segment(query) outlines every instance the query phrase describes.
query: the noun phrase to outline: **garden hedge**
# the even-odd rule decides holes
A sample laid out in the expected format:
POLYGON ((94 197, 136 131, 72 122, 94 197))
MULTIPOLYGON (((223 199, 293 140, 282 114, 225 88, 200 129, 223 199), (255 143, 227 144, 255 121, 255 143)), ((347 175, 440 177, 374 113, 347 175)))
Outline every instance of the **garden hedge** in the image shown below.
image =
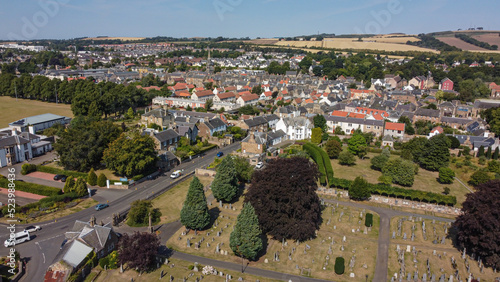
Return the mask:
MULTIPOLYGON (((21 181, 13 181, 16 190, 45 196, 52 196, 62 194, 62 190, 58 188, 32 183, 21 181)), ((7 189, 10 188, 8 183, 12 183, 7 179, 5 178, 0 178, 0 187, 7 189)))
POLYGON ((88 173, 79 172, 75 171, 64 170, 48 166, 38 165, 37 164, 36 169, 37 171, 54 174, 61 174, 65 175, 69 177, 77 178, 81 177, 85 179, 86 180, 88 176, 88 173))
MULTIPOLYGON (((457 204, 456 196, 443 195, 435 193, 403 188, 395 187, 390 185, 378 183, 379 184, 374 184, 368 183, 371 194, 375 194, 384 196, 407 199, 415 201, 418 201, 430 203, 434 203, 442 205, 453 206, 457 204)), ((350 186, 353 181, 345 179, 338 178, 334 178, 332 187, 348 190, 350 186)))
POLYGON ((323 159, 320 152, 313 147, 311 143, 307 143, 303 145, 303 149, 311 156, 318 166, 318 167, 320 174, 320 181, 321 185, 325 185, 327 184, 326 177, 326 173, 324 165, 323 159))

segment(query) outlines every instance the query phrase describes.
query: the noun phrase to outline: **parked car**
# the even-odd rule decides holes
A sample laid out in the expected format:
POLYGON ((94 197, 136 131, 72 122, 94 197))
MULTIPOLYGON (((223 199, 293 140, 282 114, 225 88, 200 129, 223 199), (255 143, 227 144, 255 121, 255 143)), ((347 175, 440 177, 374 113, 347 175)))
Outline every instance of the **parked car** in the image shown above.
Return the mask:
POLYGON ((95 206, 95 210, 98 211, 103 209, 110 206, 107 204, 99 204, 95 206))
POLYGON ((67 243, 68 239, 64 239, 60 247, 61 250, 66 243, 67 243))
POLYGON ((258 162, 256 166, 257 169, 261 169, 263 166, 264 165, 263 162, 258 162))
POLYGON ((217 153, 217 157, 219 157, 219 158, 223 156, 224 154, 222 151, 217 153))
POLYGON ((63 179, 61 178, 63 177, 67 177, 64 175, 60 174, 56 174, 53 179, 56 181, 63 179))
POLYGON ((60 180, 62 181, 60 182, 65 182, 67 180, 68 176, 64 175, 63 175, 60 180))
POLYGON ((41 227, 36 225, 37 226, 28 226, 23 230, 26 231, 31 232, 35 232, 41 229, 41 227))
POLYGON ((179 170, 175 171, 169 176, 173 179, 175 179, 181 176, 181 171, 179 170))

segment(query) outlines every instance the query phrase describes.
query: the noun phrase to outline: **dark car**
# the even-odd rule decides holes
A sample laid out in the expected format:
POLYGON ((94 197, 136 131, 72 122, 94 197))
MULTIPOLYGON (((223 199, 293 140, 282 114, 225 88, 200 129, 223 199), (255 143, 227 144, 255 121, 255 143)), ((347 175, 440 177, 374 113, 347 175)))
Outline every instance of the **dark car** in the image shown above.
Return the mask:
POLYGON ((218 152, 217 154, 217 158, 218 156, 219 158, 223 156, 225 154, 222 152, 218 152))
POLYGON ((69 239, 65 239, 62 243, 60 247, 60 249, 62 249, 64 245, 65 245, 68 240, 69 239))
POLYGON ((66 181, 68 177, 69 176, 63 175, 60 180, 62 181, 60 182, 66 182, 66 181))
POLYGON ((57 181, 61 179, 63 178, 61 177, 67 177, 64 175, 60 174, 56 174, 53 179, 57 181))
POLYGON ((103 209, 110 206, 107 204, 99 204, 95 206, 95 210, 98 211, 103 209))

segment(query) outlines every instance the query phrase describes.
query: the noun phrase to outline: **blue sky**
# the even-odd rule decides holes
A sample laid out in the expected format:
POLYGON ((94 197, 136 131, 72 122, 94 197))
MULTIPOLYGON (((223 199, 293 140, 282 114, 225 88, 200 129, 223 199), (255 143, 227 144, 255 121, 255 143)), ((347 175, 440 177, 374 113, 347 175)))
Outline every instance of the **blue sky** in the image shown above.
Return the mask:
POLYGON ((355 33, 391 33, 398 32, 413 34, 449 30, 463 29, 480 26, 492 30, 500 30, 500 18, 498 12, 500 1, 496 0, 358 0, 312 0, 308 1, 288 0, 91 0, 84 1, 65 0, 0 0, 0 40, 23 39, 63 39, 90 36, 161 36, 184 37, 264 37, 291 36, 321 33, 350 34, 355 33))

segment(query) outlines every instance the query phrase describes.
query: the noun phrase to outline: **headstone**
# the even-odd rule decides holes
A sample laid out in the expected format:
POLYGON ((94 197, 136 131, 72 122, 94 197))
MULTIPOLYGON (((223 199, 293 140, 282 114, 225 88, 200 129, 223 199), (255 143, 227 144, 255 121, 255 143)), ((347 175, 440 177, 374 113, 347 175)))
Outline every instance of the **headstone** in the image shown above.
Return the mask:
POLYGON ((222 201, 220 199, 219 203, 219 207, 222 208, 222 201))
POLYGON ((410 252, 411 250, 411 246, 409 245, 407 245, 406 252, 410 252))
POLYGON ((392 235, 392 239, 395 239, 396 237, 396 232, 394 231, 392 235))
POLYGON ((355 274, 354 273, 350 273, 350 278, 355 278, 355 274))
POLYGON ((441 244, 445 244, 445 236, 443 236, 441 242, 441 244))
POLYGON ((347 237, 343 236, 343 240, 341 241, 346 242, 346 238, 347 237))
POLYGON ((268 264, 267 263, 269 262, 267 258, 264 260, 264 263, 268 264))
POLYGON ((191 239, 187 239, 187 247, 191 247, 190 240, 191 239))

